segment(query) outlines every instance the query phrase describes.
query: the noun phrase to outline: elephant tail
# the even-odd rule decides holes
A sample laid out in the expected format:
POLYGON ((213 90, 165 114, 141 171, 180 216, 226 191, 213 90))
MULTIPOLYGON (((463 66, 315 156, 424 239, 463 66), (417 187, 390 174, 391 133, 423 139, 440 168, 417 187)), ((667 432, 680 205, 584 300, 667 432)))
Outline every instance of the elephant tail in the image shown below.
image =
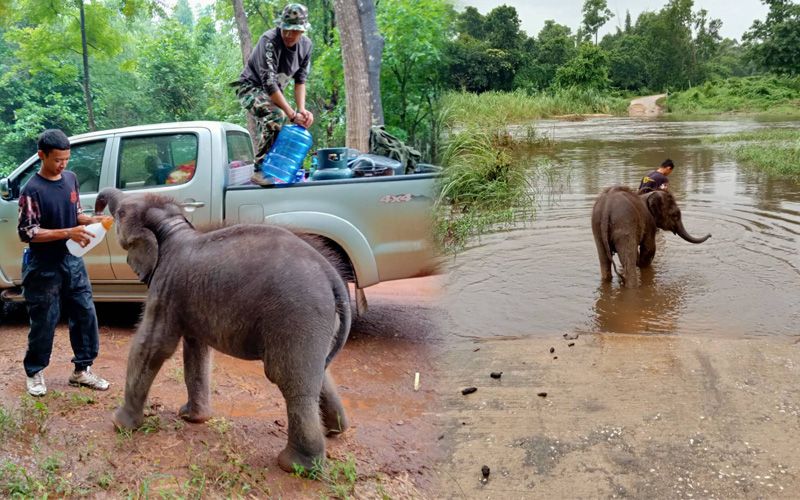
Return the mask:
POLYGON ((601 232, 600 230, 601 237, 606 254, 607 257, 611 263, 614 271, 621 280, 624 280, 623 276, 618 270, 615 262, 613 258, 613 253, 610 246, 610 231, 609 222, 608 218, 605 217, 601 219, 601 232))
POLYGON ((352 319, 352 314, 350 302, 349 291, 346 283, 336 271, 331 267, 329 275, 333 285, 332 290, 335 298, 338 323, 338 327, 334 337, 331 343, 331 347, 325 363, 326 368, 345 344, 349 335, 352 319))

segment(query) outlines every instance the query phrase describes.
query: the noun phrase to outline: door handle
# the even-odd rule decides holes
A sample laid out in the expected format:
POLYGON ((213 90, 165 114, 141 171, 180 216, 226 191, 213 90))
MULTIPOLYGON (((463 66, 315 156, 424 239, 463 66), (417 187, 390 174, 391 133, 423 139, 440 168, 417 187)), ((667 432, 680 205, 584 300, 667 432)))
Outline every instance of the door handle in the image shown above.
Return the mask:
POLYGON ((9 219, 5 218, 0 218, 0 223, 5 223, 9 222, 9 219))
POLYGON ((95 214, 95 210, 91 209, 83 209, 83 213, 86 215, 92 216, 95 214))
POLYGON ((205 206, 205 202, 199 201, 184 201, 179 205, 188 213, 192 213, 198 208, 205 206))

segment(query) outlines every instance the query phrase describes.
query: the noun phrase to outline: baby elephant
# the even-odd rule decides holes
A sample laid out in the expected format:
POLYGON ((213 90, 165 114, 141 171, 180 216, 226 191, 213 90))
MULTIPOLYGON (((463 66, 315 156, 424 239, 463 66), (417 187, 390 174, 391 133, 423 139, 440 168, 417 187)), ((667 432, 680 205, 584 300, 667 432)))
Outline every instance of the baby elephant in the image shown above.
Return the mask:
POLYGON ((325 435, 343 432, 348 426, 338 393, 326 367, 346 342, 352 321, 347 285, 332 264, 309 244, 285 228, 266 225, 238 225, 200 233, 184 218, 180 207, 172 200, 156 195, 127 195, 110 187, 99 192, 95 209, 100 214, 107 205, 116 221, 116 233, 121 246, 128 251, 128 262, 149 289, 143 315, 130 349, 127 368, 124 405, 112 417, 117 428, 133 429, 142 425, 144 404, 155 375, 183 339, 184 371, 189 400, 178 413, 189 422, 204 422, 210 418, 210 348, 241 359, 263 361, 266 377, 278 386, 288 406, 288 443, 277 459, 281 469, 291 472, 295 463, 310 469, 315 460, 325 460, 325 435))
POLYGON ((623 272, 616 271, 624 285, 628 287, 636 287, 635 265, 642 268, 650 265, 655 255, 656 249, 655 237, 657 228, 673 232, 689 242, 699 244, 710 238, 710 234, 700 238, 691 237, 683 226, 680 210, 670 192, 658 190, 640 194, 626 186, 613 186, 603 190, 594 204, 592 215, 592 229, 600 262, 601 277, 605 281, 611 281, 612 254, 618 253, 623 272))

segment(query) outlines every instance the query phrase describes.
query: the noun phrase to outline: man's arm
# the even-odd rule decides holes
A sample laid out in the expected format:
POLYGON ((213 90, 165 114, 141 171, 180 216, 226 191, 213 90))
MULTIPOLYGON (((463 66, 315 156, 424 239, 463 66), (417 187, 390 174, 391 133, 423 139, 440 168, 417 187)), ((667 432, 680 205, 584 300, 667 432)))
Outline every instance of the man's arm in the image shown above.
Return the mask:
POLYGON ((50 229, 38 228, 34 235, 29 241, 39 243, 70 239, 75 241, 82 246, 84 246, 89 243, 92 236, 95 236, 87 230, 82 224, 71 228, 59 229, 50 229))
POLYGON ((309 111, 305 109, 306 87, 305 83, 300 84, 295 84, 295 99, 297 103, 299 116, 296 122, 306 128, 310 128, 313 124, 314 118, 313 114, 309 111))

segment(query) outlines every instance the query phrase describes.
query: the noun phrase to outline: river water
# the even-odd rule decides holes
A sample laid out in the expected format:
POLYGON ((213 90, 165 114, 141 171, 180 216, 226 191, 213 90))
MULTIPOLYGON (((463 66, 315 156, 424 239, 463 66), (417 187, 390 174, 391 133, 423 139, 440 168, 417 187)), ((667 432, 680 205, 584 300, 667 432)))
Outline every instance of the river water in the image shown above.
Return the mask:
MULTIPOLYGON (((448 330, 452 335, 483 338, 607 332, 744 337, 800 335, 800 184, 770 177, 738 165, 730 151, 731 143, 703 143, 702 137, 773 127, 800 128, 800 121, 784 121, 737 117, 688 121, 668 119, 598 118, 581 122, 543 121, 536 124, 538 131, 554 138, 556 148, 549 155, 569 182, 553 200, 540 199, 535 220, 518 229, 486 235, 451 260, 446 286, 445 308, 451 320, 448 330), (658 232, 656 257, 651 268, 641 272, 639 289, 622 289, 616 277, 612 284, 602 284, 590 223, 591 208, 601 188, 617 183, 636 187, 642 175, 656 168, 668 156, 677 165, 670 177, 670 187, 681 208, 685 227, 693 236, 713 235, 707 242, 695 246, 670 233, 658 232)), ((532 158, 519 160, 533 164, 532 158)))

